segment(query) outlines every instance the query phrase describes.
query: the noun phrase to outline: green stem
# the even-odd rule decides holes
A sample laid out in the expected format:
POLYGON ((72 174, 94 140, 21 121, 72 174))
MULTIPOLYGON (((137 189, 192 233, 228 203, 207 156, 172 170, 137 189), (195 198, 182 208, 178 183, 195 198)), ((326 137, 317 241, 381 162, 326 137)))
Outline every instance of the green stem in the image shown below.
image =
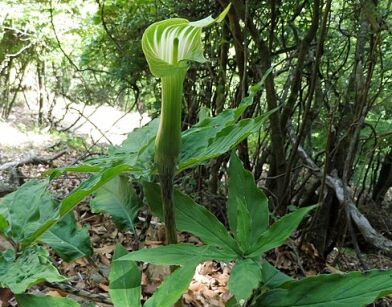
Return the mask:
MULTIPOLYGON (((162 84, 162 98, 160 123, 155 143, 156 152, 155 153, 155 161, 158 168, 159 177, 161 185, 161 193, 163 208, 165 226, 166 244, 177 244, 177 238, 175 216, 175 205, 173 195, 173 179, 175 174, 177 158, 180 152, 181 138, 181 110, 183 95, 183 84, 186 73, 186 69, 180 69, 172 74, 161 78, 162 84)), ((176 64, 178 60, 178 41, 177 37, 174 41, 173 63, 176 64)), ((174 307, 183 307, 181 299, 175 303, 174 307)), ((177 267, 171 266, 172 273, 177 267)))
POLYGON ((161 191, 163 206, 166 237, 167 244, 173 244, 177 243, 175 218, 175 207, 173 197, 173 178, 175 173, 176 161, 180 151, 181 137, 181 109, 183 93, 183 83, 186 71, 181 71, 172 75, 166 76, 162 78, 162 99, 160 124, 156 139, 156 146, 155 161, 157 165, 161 186, 161 191))
MULTIPOLYGON (((171 173, 175 167, 175 161, 180 151, 181 135, 181 108, 183 92, 183 84, 184 76, 183 78, 180 73, 175 75, 166 76, 162 78, 162 99, 160 123, 155 143, 156 148, 155 161, 157 163, 159 174, 171 174, 171 173)), ((186 75, 183 72, 182 75, 186 75)))

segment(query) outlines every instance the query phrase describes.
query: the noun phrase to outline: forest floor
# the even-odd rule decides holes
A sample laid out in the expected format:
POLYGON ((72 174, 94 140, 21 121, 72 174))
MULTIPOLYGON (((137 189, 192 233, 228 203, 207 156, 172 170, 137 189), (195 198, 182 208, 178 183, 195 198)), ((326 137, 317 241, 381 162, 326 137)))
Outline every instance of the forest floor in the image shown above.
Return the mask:
MULTIPOLYGON (((79 224, 88 227, 95 256, 89 259, 83 258, 70 263, 66 263, 54 255, 55 264, 61 273, 68 277, 71 284, 77 291, 71 294, 61 289, 49 288, 45 286, 33 287, 31 293, 44 293, 55 296, 69 296, 81 302, 89 301, 82 289, 91 294, 101 294, 100 298, 86 294, 88 298, 96 300, 95 306, 108 306, 103 302, 108 296, 108 276, 111 260, 116 243, 120 243, 131 251, 134 237, 131 233, 119 231, 108 216, 93 214, 90 209, 87 201, 83 201, 74 212, 79 224)), ((84 158, 87 145, 81 146, 79 142, 69 142, 77 137, 77 131, 73 131, 69 139, 45 129, 36 129, 31 111, 21 108, 18 112, 18 117, 11 117, 9 121, 0 122, 0 166, 7 162, 22 160, 30 155, 45 158, 56 156, 60 152, 64 153, 47 164, 27 164, 19 167, 19 174, 23 176, 23 180, 40 177, 48 168, 59 167, 69 165, 84 158)), ((346 247, 337 249, 335 248, 326 261, 321 258, 314 247, 309 244, 303 244, 298 248, 298 239, 294 236, 287 243, 271 252, 267 256, 268 260, 277 268, 295 278, 330 272, 336 273, 363 269, 352 249, 346 247)), ((201 263, 197 268, 194 277, 184 298, 187 306, 223 306, 231 296, 228 290, 228 281, 232 264, 211 262, 201 263)), ((168 268, 150 265, 144 265, 142 279, 143 298, 149 297, 168 274, 168 268)), ((148 247, 162 245, 164 241, 164 227, 158 220, 153 219, 147 232, 146 239, 139 247, 148 247)), ((392 260, 377 251, 368 251, 364 256, 364 260, 369 268, 387 269, 392 267, 392 260)), ((56 182, 56 191, 60 195, 64 196, 77 186, 83 178, 83 175, 71 174, 62 178, 56 182)), ((177 234, 180 242, 199 242, 197 238, 184 234, 177 234)), ((9 178, 9 173, 0 171, 0 182, 6 182, 9 178)), ((377 306, 392 306, 392 302, 387 299, 377 303, 377 306)), ((102 149, 102 145, 93 148, 89 147, 92 152, 98 152, 102 149)), ((137 231, 141 233, 143 222, 137 225, 137 231)), ((10 305, 15 307, 15 302, 11 300, 10 305)))

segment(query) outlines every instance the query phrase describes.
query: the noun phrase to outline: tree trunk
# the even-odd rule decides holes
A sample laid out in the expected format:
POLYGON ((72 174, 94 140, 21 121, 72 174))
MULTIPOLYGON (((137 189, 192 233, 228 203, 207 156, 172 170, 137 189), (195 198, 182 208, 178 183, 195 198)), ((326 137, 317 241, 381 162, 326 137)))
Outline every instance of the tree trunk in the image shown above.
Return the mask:
POLYGON ((373 191, 372 197, 375 202, 380 203, 384 200, 385 195, 390 187, 392 187, 392 148, 391 148, 384 158, 383 162, 382 163, 379 175, 373 191))

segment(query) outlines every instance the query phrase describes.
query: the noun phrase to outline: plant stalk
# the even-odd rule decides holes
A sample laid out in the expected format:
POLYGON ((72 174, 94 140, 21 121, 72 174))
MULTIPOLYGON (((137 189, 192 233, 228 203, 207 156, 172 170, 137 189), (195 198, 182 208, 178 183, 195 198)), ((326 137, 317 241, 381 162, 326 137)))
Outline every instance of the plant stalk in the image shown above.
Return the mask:
MULTIPOLYGON (((162 98, 160 123, 155 143, 156 150, 155 153, 155 160, 158 170, 159 178, 161 186, 161 193, 163 208, 166 239, 166 244, 177 244, 177 238, 175 216, 175 205, 173 195, 173 183, 176 167, 176 161, 180 152, 181 140, 181 111, 183 95, 183 84, 186 73, 186 69, 179 69, 173 73, 161 78, 162 86, 162 98)), ((175 65, 178 60, 178 40, 176 37, 173 42, 174 48, 172 61, 175 65)), ((174 307, 183 307, 181 298, 174 305, 174 307)), ((177 269, 177 266, 170 266, 172 272, 177 269)))
POLYGON ((173 197, 173 182, 176 166, 176 161, 180 151, 181 137, 181 109, 183 93, 183 82, 185 77, 186 71, 179 70, 178 73, 162 77, 162 99, 160 124, 156 139, 156 146, 155 161, 158 168, 158 172, 161 185, 161 192, 164 216, 166 239, 166 244, 177 244, 175 216, 175 207, 173 197))

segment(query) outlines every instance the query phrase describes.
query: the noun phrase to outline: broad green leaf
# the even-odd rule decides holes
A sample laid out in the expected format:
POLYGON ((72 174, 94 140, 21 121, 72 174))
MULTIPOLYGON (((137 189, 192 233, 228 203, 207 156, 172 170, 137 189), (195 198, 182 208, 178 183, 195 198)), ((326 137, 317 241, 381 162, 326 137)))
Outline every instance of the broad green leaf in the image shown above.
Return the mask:
MULTIPOLYGON (((191 144, 184 144, 184 147, 180 155, 178 170, 179 172, 191 167, 202 164, 204 162, 221 155, 233 148, 250 135, 250 134, 259 130, 264 120, 269 116, 263 115, 253 119, 244 119, 234 124, 226 126, 213 137, 209 137, 210 133, 201 131, 194 133, 193 138, 188 141, 194 144, 198 141, 202 142, 193 149, 192 148, 191 144), (208 138, 204 139, 207 134, 208 138)), ((208 129, 213 130, 210 126, 208 129)))
POLYGON ((192 279, 194 275, 197 263, 189 263, 178 269, 168 277, 163 282, 158 288, 151 298, 148 299, 144 305, 146 307, 172 307, 181 297, 183 293, 187 290, 192 279))
POLYGON ((83 165, 79 165, 67 167, 52 169, 46 171, 45 175, 50 175, 50 179, 52 180, 57 178, 63 175, 68 172, 81 173, 93 173, 101 171, 101 167, 97 166, 93 166, 85 164, 81 164, 83 165))
POLYGON ((94 198, 90 203, 93 213, 106 213, 110 214, 114 222, 119 228, 134 231, 134 220, 138 211, 142 206, 141 202, 133 188, 127 177, 121 176, 117 176, 111 180, 99 189, 97 191, 94 198))
POLYGON ((255 257, 260 255, 265 252, 281 245, 282 245, 298 226, 306 214, 317 206, 308 206, 310 207, 301 208, 297 210, 292 213, 286 215, 279 220, 271 226, 268 230, 264 232, 256 242, 253 247, 248 253, 247 257, 255 257))
POLYGON ((233 153, 230 159, 230 163, 228 172, 229 176, 229 180, 227 210, 227 214, 230 227, 233 233, 237 233, 238 217, 240 210, 239 206, 245 206, 246 209, 250 218, 250 234, 246 241, 253 242, 268 228, 269 224, 268 199, 262 191, 257 186, 250 171, 245 170, 239 158, 233 153))
MULTIPOLYGON (((186 150, 188 142, 195 138, 191 136, 199 131, 203 131, 210 132, 205 136, 203 136, 203 141, 208 141, 212 137, 213 137, 220 131, 224 128, 237 122, 246 109, 251 105, 253 101, 253 97, 245 97, 238 106, 239 107, 224 110, 215 117, 207 117, 201 120, 192 127, 182 133, 183 138, 182 141, 182 145, 186 150), (204 128, 210 128, 209 131, 204 128), (211 129, 212 126, 215 129, 211 129)), ((193 148, 189 148, 190 151, 193 148)))
POLYGON ((0 199, 0 207, 1 213, 7 222, 7 225, 3 223, 3 231, 5 236, 25 246, 36 240, 42 234, 41 227, 49 227, 55 223, 58 213, 58 202, 54 200, 47 190, 48 180, 41 181, 35 180, 31 180, 23 185, 16 191, 7 195, 0 199))
POLYGON ((232 296, 229 300, 229 301, 226 302, 225 307, 241 307, 241 306, 237 301, 235 297, 236 296, 232 296))
POLYGON ((24 249, 20 255, 16 255, 13 251, 9 250, 0 254, 0 288, 9 288, 13 293, 18 294, 22 293, 27 289, 34 285, 39 284, 45 281, 52 282, 62 282, 66 280, 64 277, 59 274, 57 270, 52 264, 48 257, 49 255, 47 251, 41 247, 35 245, 31 247, 24 249))
POLYGON ((250 259, 246 259, 244 260, 238 260, 235 264, 231 272, 229 283, 229 288, 230 292, 234 295, 236 299, 240 304, 246 301, 251 295, 254 289, 258 286, 260 282, 262 277, 260 267, 257 263, 250 259))
MULTIPOLYGON (((140 300, 141 292, 141 274, 135 261, 112 261, 109 277, 109 294, 115 307, 134 307, 141 306, 140 300)), ((112 260, 116 260, 121 257, 128 254, 128 252, 124 247, 119 244, 117 244, 112 260)))
POLYGON ((150 140, 155 139, 159 125, 159 117, 150 121, 149 123, 142 127, 134 130, 128 134, 127 139, 123 141, 121 145, 117 146, 113 146, 109 148, 109 155, 137 153, 149 144, 150 140))
POLYGON ((78 307, 81 305, 71 299, 59 297, 47 296, 39 296, 28 294, 19 294, 15 296, 17 302, 20 307, 78 307))
POLYGON ((186 265, 190 263, 199 263, 208 260, 224 261, 228 262, 236 258, 236 254, 231 254, 212 246, 195 246, 191 244, 184 244, 177 244, 162 246, 154 248, 143 249, 132 252, 118 259, 117 261, 140 261, 160 265, 186 265))
MULTIPOLYGON (((229 250, 233 253, 240 253, 240 252, 237 242, 231 237, 222 223, 210 212, 204 207, 197 204, 188 196, 178 191, 174 191, 175 212, 176 220, 176 226, 179 231, 183 231, 191 233, 198 237, 207 244, 216 246, 229 250)), ((150 207, 153 213, 162 219, 163 217, 160 189, 159 185, 151 183, 145 182, 143 184, 145 194, 147 198, 150 207)))
POLYGON ((153 155, 148 156, 141 159, 141 155, 151 144, 155 138, 159 123, 159 119, 154 119, 144 126, 134 130, 128 134, 127 139, 119 146, 110 146, 108 155, 96 158, 93 158, 85 160, 83 165, 60 168, 48 171, 52 178, 56 178, 69 172, 95 173, 120 164, 126 164, 131 167, 136 174, 140 172, 145 172, 149 161, 153 155))
POLYGON ((137 178, 150 175, 153 166, 154 146, 155 135, 156 135, 159 123, 159 119, 154 119, 146 125, 131 132, 123 144, 109 148, 109 152, 107 156, 105 156, 88 160, 85 162, 100 167, 101 169, 105 169, 115 166, 113 165, 125 164, 132 168, 133 177, 137 178))
POLYGON ((248 250, 250 244, 254 241, 250 240, 252 233, 251 225, 252 219, 247 208, 243 202, 242 199, 237 199, 237 225, 235 235, 235 237, 237 241, 242 248, 242 250, 248 250))
POLYGON ((140 133, 140 140, 137 140, 139 144, 139 147, 135 153, 127 154, 126 153, 124 161, 130 166, 135 165, 140 171, 136 173, 132 173, 135 178, 150 176, 153 171, 155 166, 154 162, 155 140, 156 135, 158 130, 159 122, 159 118, 158 118, 151 121, 146 128, 148 127, 148 130, 146 130, 144 136, 140 133), (142 140, 142 136, 144 139, 142 140))
POLYGON ((288 281, 292 280, 292 278, 285 274, 280 271, 270 264, 268 261, 264 260, 262 264, 261 263, 262 269, 261 268, 262 276, 262 282, 264 287, 273 288, 277 287, 288 281))
POLYGON ((73 212, 70 212, 59 222, 47 231, 40 237, 40 241, 47 244, 52 247, 57 254, 65 261, 70 262, 82 257, 91 256, 93 252, 87 227, 81 228, 77 227, 73 212))
POLYGON ((78 203, 101 187, 115 177, 122 173, 134 170, 129 166, 125 164, 121 164, 116 166, 106 169, 98 173, 93 175, 89 178, 83 182, 73 191, 61 202, 60 211, 60 216, 62 217, 73 209, 78 203))
MULTIPOLYGON (((225 110, 215 117, 204 119, 188 130, 184 131, 182 134, 182 141, 180 157, 180 171, 186 163, 185 161, 194 159, 192 157, 198 157, 200 153, 206 151, 206 149, 213 141, 217 134, 225 128, 236 123, 236 122, 253 100, 251 97, 246 97, 237 108, 225 110)), ((206 161, 204 159, 200 162, 206 161)))
POLYGON ((365 306, 373 302, 378 298, 392 293, 392 270, 384 271, 374 270, 367 272, 355 272, 344 274, 321 275, 307 278, 297 281, 290 281, 283 284, 278 288, 273 289, 267 292, 257 300, 256 306, 278 307, 329 307, 333 306, 346 307, 356 307, 365 306))

